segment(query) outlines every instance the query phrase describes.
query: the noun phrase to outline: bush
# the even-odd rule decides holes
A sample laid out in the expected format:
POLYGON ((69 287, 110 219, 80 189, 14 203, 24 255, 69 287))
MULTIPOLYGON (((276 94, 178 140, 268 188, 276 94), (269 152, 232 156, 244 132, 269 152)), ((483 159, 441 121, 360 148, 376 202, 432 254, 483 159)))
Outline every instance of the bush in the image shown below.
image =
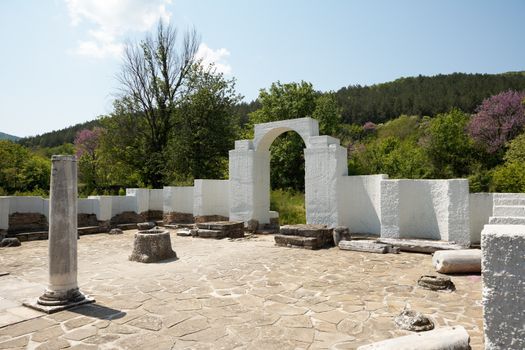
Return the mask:
POLYGON ((305 198, 304 193, 298 192, 291 190, 283 190, 279 189, 271 191, 270 202, 270 206, 271 210, 279 212, 280 225, 295 224, 302 224, 306 223, 305 204, 305 198))

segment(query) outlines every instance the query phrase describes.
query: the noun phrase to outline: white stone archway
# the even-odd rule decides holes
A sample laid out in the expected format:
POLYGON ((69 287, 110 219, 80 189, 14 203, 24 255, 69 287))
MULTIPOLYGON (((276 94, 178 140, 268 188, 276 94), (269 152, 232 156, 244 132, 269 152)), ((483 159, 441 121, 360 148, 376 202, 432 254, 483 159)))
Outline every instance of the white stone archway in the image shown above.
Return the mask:
POLYGON ((236 220, 247 221, 251 219, 258 220, 260 224, 267 224, 270 220, 270 156, 269 147, 278 136, 287 131, 295 131, 301 136, 306 146, 304 151, 305 159, 305 202, 307 223, 334 226, 340 224, 339 187, 342 176, 347 176, 347 153, 346 148, 340 146, 338 139, 328 136, 319 136, 319 129, 317 120, 310 118, 300 118, 266 123, 255 125, 254 140, 241 140, 235 142, 235 149, 229 152, 230 208, 230 220, 236 220))

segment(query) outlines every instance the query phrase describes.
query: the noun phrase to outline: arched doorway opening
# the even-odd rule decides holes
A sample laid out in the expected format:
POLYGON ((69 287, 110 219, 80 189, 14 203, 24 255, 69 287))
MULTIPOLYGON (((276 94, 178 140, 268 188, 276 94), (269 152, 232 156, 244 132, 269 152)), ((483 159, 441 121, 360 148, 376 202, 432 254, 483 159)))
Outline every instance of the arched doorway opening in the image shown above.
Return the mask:
POLYGON ((340 146, 339 140, 328 136, 319 136, 319 129, 318 122, 311 118, 299 118, 259 124, 255 124, 254 140, 239 140, 235 142, 235 148, 229 152, 229 196, 230 220, 248 221, 256 220, 261 224, 268 224, 272 215, 270 208, 270 147, 274 140, 282 134, 289 131, 295 131, 302 139, 305 146, 304 150, 305 168, 304 176, 305 180, 305 198, 306 220, 307 224, 323 224, 335 227, 339 223, 340 199, 338 185, 342 176, 347 175, 346 148, 340 146))
POLYGON ((279 213, 279 221, 281 225, 294 224, 306 224, 305 194, 305 171, 304 150, 306 146, 301 136, 294 131, 285 131, 274 140, 269 149, 270 153, 270 210, 279 213))

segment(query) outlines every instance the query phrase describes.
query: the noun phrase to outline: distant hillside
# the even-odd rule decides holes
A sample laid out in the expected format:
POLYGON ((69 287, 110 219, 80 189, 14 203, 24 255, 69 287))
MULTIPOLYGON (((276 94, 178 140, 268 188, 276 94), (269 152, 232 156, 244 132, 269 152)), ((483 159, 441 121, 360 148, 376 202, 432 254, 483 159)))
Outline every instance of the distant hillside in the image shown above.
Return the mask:
MULTIPOLYGON (((511 89, 516 90, 525 90, 525 72, 509 72, 500 74, 475 74, 455 73, 446 75, 424 76, 401 78, 391 82, 367 86, 353 85, 339 89, 336 93, 337 99, 342 111, 344 123, 352 123, 363 124, 368 121, 379 123, 393 119, 403 114, 410 115, 430 116, 449 111, 452 107, 457 107, 468 113, 473 113, 482 100, 494 94, 511 89)), ((66 128, 37 136, 20 139, 21 144, 31 147, 54 147, 67 143, 73 143, 76 134, 79 130, 92 128, 100 125, 99 119, 66 128)), ((237 105, 233 111, 242 126, 248 122, 248 115, 260 107, 260 103, 256 100, 248 103, 244 102, 237 105)))
POLYGON ((96 120, 89 121, 84 123, 80 123, 63 129, 54 131, 31 137, 22 138, 18 140, 19 143, 27 147, 35 148, 38 147, 54 147, 68 143, 73 143, 77 132, 83 129, 91 129, 97 126, 100 126, 100 120, 96 119, 96 120))
POLYGON ((20 139, 21 138, 13 135, 12 135, 1 132, 0 133, 0 140, 5 140, 16 141, 20 139))
POLYGON ((355 123, 362 124, 368 121, 372 121, 376 123, 384 122, 404 114, 410 115, 431 116, 448 111, 453 107, 457 107, 468 113, 473 113, 482 100, 494 94, 511 89, 520 91, 525 89, 525 72, 511 72, 500 74, 473 74, 457 73, 445 75, 411 77, 398 79, 394 81, 370 86, 349 86, 336 91, 337 98, 342 110, 344 123, 355 123))

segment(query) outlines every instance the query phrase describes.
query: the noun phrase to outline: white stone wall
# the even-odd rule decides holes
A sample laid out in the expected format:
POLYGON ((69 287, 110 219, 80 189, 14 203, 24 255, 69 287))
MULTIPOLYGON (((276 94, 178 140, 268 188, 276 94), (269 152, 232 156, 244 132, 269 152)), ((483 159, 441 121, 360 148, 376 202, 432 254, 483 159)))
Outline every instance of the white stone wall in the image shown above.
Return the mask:
POLYGON ((36 196, 11 196, 9 204, 9 214, 12 214, 16 212, 23 213, 38 213, 43 214, 47 217, 49 212, 45 210, 44 198, 36 196))
POLYGON ((194 207, 193 212, 194 216, 211 215, 221 215, 227 217, 229 216, 229 180, 210 180, 198 179, 194 181, 194 207))
POLYGON ((525 273, 525 225, 486 225, 481 234, 482 262, 482 282, 483 288, 482 293, 485 345, 485 349, 491 350, 500 349, 525 349, 525 273))
POLYGON ((164 213, 168 213, 173 212, 193 214, 193 202, 194 186, 182 186, 176 187, 168 186, 163 188, 163 209, 164 213))
POLYGON ((162 211, 163 209, 163 189, 150 189, 149 192, 149 199, 148 210, 162 211))
POLYGON ((470 227, 470 241, 473 243, 480 243, 481 239, 481 233, 483 229, 484 225, 488 224, 489 219, 492 215, 493 211, 494 193, 470 193, 469 196, 470 227))
POLYGON ((341 179, 339 194, 341 197, 341 204, 342 208, 341 217, 341 224, 348 227, 352 233, 380 235, 381 231, 381 184, 383 179, 387 179, 388 175, 368 175, 366 176, 346 176, 341 179))
POLYGON ((150 189, 136 188, 130 188, 126 190, 126 197, 134 197, 135 206, 129 211, 133 211, 137 213, 141 213, 146 212, 149 210, 150 193, 150 189))
POLYGON ((469 207, 468 180, 461 179, 447 180, 412 180, 402 179, 400 180, 382 180, 381 187, 381 236, 389 238, 414 238, 452 241, 467 245, 470 241, 469 207))
POLYGON ((80 198, 82 199, 78 199, 77 206, 77 212, 80 214, 96 214, 98 210, 99 202, 98 200, 91 198, 80 198))

